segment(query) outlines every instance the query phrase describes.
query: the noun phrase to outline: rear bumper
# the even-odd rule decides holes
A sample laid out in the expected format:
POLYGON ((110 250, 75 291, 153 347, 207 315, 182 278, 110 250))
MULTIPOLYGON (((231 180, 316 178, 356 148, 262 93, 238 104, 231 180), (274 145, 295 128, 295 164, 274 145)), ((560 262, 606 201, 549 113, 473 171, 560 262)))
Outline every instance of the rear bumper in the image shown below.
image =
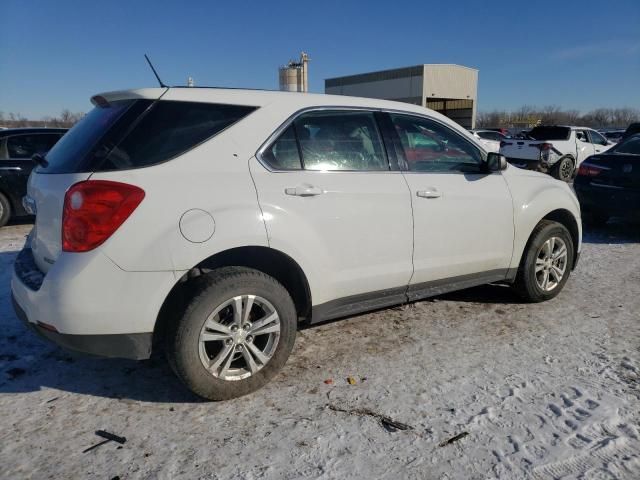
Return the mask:
POLYGON ((68 349, 102 356, 139 359, 148 358, 151 351, 151 340, 160 308, 176 281, 176 274, 172 272, 128 272, 121 269, 103 254, 98 251, 79 254, 61 254, 55 263, 45 275, 37 269, 30 250, 26 247, 16 260, 11 285, 13 302, 18 316, 41 335, 68 349))
POLYGON ((151 333, 97 335, 81 335, 63 334, 49 330, 29 321, 26 314, 12 295, 12 303, 17 316, 29 328, 43 338, 69 350, 86 354, 106 357, 132 359, 138 360, 150 358, 153 337, 151 333))

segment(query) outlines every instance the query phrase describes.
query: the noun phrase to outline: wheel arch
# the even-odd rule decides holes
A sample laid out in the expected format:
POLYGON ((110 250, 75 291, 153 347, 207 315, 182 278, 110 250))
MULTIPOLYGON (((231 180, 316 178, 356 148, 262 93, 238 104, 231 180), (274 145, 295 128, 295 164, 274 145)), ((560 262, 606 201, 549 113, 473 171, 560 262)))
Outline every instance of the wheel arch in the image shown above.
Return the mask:
POLYGON ((580 229, 577 221, 573 213, 568 210, 563 208, 559 208, 549 212, 537 221, 530 231, 525 245, 520 255, 519 268, 521 267, 525 257, 525 253, 529 247, 536 227, 543 221, 546 220, 555 221, 566 227, 571 236, 574 252, 573 264, 570 268, 574 269, 577 262, 580 243, 580 229))
POLYGON ((260 271, 274 278, 285 287, 290 294, 294 302, 299 320, 303 322, 310 320, 312 303, 310 286, 306 275, 298 263, 288 255, 279 250, 262 246, 243 246, 222 251, 208 257, 188 271, 174 286, 164 300, 157 317, 154 332, 154 350, 164 335, 168 323, 175 320, 176 313, 181 311, 190 297, 190 291, 199 277, 214 269, 229 266, 238 266, 250 268, 260 271))

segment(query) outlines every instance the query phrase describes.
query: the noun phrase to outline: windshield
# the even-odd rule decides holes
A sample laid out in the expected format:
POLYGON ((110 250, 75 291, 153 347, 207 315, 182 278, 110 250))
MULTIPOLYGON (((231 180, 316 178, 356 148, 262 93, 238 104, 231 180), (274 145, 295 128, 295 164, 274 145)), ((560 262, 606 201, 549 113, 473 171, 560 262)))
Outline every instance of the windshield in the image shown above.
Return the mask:
POLYGON ((570 135, 570 128, 566 127, 540 126, 532 129, 528 134, 529 137, 534 140, 544 141, 557 140, 568 140, 570 135))

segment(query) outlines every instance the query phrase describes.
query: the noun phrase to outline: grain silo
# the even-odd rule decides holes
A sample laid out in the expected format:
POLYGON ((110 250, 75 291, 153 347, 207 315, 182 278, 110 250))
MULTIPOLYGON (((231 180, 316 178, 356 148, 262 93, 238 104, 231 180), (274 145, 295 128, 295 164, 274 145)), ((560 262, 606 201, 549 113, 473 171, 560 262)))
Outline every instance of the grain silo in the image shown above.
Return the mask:
POLYGON ((308 92, 308 56, 305 52, 301 52, 300 59, 298 62, 292 60, 286 65, 279 68, 279 88, 281 91, 304 92, 308 92))

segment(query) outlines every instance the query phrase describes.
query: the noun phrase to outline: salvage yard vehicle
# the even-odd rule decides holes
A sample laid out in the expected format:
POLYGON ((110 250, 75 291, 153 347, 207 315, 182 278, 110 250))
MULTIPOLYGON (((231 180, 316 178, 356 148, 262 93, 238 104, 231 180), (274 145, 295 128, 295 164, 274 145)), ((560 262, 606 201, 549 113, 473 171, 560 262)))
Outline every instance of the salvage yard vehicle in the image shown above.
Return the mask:
POLYGON ((508 138, 501 133, 496 131, 490 130, 485 130, 475 129, 473 130, 469 130, 472 135, 478 139, 484 148, 488 152, 499 152, 500 148, 500 142, 508 138))
POLYGON ((35 226, 15 263, 11 289, 16 314, 41 335, 67 348, 105 356, 143 359, 162 346, 175 372, 192 391, 208 399, 227 399, 250 393, 267 383, 284 365, 292 349, 298 325, 334 319, 491 282, 510 283, 525 301, 536 302, 554 298, 566 283, 581 248, 580 204, 568 186, 539 173, 509 167, 503 155, 485 152, 479 142, 451 120, 423 107, 388 101, 353 97, 235 89, 170 87, 105 93, 91 98, 95 107, 46 156, 47 166, 36 167, 30 178, 27 197, 37 212, 35 226))
POLYGON ((581 164, 574 183, 574 187, 581 204, 584 221, 596 225, 603 225, 613 216, 633 219, 640 219, 640 133, 628 137, 604 153, 590 157, 581 164))
POLYGON ((586 158, 596 153, 601 153, 609 149, 613 145, 604 136, 592 129, 580 127, 560 126, 536 126, 528 134, 529 140, 506 140, 501 143, 500 153, 506 157, 508 162, 517 167, 549 173, 557 179, 568 182, 572 179, 581 162, 586 158))
POLYGON ((0 130, 0 227, 4 226, 11 218, 29 215, 22 204, 22 200, 26 193, 28 177, 33 167, 32 156, 37 153, 44 154, 62 137, 67 130, 54 128, 14 128, 0 130))

